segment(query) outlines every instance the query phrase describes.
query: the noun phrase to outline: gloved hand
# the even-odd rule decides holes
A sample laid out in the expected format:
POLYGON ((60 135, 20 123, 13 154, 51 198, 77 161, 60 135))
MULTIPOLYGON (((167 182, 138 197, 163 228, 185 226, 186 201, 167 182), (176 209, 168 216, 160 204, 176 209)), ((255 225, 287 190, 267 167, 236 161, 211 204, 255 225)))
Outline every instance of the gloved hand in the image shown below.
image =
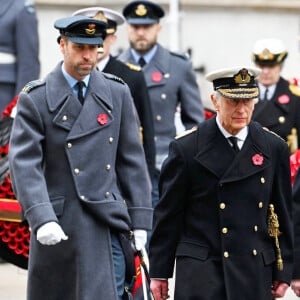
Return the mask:
POLYGON ((62 240, 67 240, 68 238, 63 231, 61 227, 58 223, 54 222, 48 222, 40 227, 37 231, 37 239, 41 244, 46 245, 54 245, 58 243, 62 240))
POLYGON ((134 237, 134 238, 136 250, 142 250, 140 249, 146 248, 145 247, 147 240, 147 231, 145 230, 135 229, 134 231, 133 229, 134 237))

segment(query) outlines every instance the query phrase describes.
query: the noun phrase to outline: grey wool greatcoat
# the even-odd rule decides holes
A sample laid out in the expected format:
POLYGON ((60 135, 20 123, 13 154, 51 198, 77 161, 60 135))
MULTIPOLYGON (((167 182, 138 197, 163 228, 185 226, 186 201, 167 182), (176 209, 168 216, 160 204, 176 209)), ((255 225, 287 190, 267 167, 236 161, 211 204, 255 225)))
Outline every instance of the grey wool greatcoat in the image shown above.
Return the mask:
MULTIPOLYGON (((174 119, 177 106, 180 104, 181 110, 181 120, 186 129, 191 128, 204 120, 203 106, 201 101, 199 88, 197 84, 195 72, 193 70, 192 63, 186 56, 171 52, 158 44, 157 52, 148 64, 143 67, 143 71, 148 89, 149 93, 154 123, 156 150, 156 155, 159 161, 156 161, 157 168, 160 169, 160 165, 167 154, 169 144, 176 135, 176 129, 174 119)), ((126 62, 136 64, 129 48, 126 51, 120 54, 119 59, 126 62)))
POLYGON ((218 128, 215 117, 200 124, 199 128, 191 133, 174 141, 170 145, 169 157, 164 162, 160 179, 160 200, 154 214, 153 234, 150 244, 150 277, 155 278, 167 278, 172 277, 175 258, 176 266, 175 300, 271 300, 271 286, 273 280, 280 280, 289 283, 292 275, 293 241, 291 219, 291 190, 288 147, 282 139, 272 133, 265 130, 256 122, 250 122, 248 136, 240 152, 236 154, 218 128), (274 206, 279 220, 281 233, 279 240, 284 266, 283 272, 276 269, 276 256, 273 239, 269 236, 267 227, 268 207, 271 202, 274 206))
POLYGON ((9 156, 13 188, 22 206, 24 214, 31 228, 31 237, 28 280, 28 300, 109 300, 117 299, 117 295, 112 260, 110 228, 116 232, 135 228, 149 230, 152 224, 151 189, 143 150, 140 141, 136 113, 128 87, 111 75, 106 75, 95 70, 92 71, 83 107, 74 95, 63 75, 60 64, 40 84, 20 94, 10 142, 9 156), (37 228, 51 220, 59 223, 69 239, 54 246, 42 246, 36 239, 37 228))

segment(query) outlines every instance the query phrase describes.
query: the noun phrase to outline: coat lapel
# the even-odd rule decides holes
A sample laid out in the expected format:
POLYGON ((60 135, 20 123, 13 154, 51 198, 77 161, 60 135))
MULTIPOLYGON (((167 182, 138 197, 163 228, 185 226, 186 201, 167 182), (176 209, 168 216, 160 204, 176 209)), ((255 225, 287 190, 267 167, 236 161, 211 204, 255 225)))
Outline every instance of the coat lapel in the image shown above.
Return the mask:
POLYGON ((216 125, 215 117, 201 124, 198 133, 198 152, 195 156, 195 160, 219 178, 220 178, 220 183, 238 181, 255 174, 270 166, 270 151, 268 145, 267 145, 262 131, 258 129, 256 123, 252 122, 249 125, 249 133, 241 151, 236 155, 228 142, 216 125), (258 157, 258 161, 254 160, 254 157, 258 157))
POLYGON ((76 120, 73 125, 68 137, 69 139, 73 139, 81 137, 92 133, 102 129, 110 125, 113 120, 113 116, 112 113, 113 107, 111 91, 105 80, 104 76, 101 72, 94 70, 91 74, 89 85, 85 99, 84 104, 76 120))
POLYGON ((168 72, 169 68, 170 60, 170 56, 169 52, 164 49, 159 45, 158 46, 157 52, 155 55, 150 62, 150 63, 144 66, 143 71, 145 75, 146 82, 148 87, 156 86, 165 85, 170 75, 168 72))
POLYGON ((198 152, 195 157, 195 160, 206 168, 215 175, 220 178, 225 172, 235 157, 235 153, 231 148, 228 142, 217 127, 215 117, 206 121, 199 127, 198 136, 198 152))
POLYGON ((54 113, 53 121, 55 125, 69 131, 68 139, 72 139, 80 137, 101 129, 109 125, 113 119, 111 112, 113 108, 111 92, 106 83, 102 73, 95 70, 91 73, 89 85, 83 107, 80 103, 65 79, 61 71, 61 64, 59 64, 54 71, 47 76, 46 81, 46 98, 48 102, 49 110, 54 113))
POLYGON ((270 158, 270 150, 263 133, 263 131, 258 129, 257 125, 251 122, 249 125, 249 133, 243 146, 241 150, 235 157, 228 169, 224 174, 221 179, 220 183, 223 183, 242 180, 248 177, 260 172, 266 168, 270 167, 271 163, 270 158))

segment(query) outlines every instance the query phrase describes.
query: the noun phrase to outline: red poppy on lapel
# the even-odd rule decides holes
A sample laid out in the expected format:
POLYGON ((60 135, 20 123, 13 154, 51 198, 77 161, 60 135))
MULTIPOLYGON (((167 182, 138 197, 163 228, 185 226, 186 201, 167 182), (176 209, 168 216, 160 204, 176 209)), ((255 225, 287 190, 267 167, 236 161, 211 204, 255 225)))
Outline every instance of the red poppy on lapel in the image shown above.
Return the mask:
POLYGON ((105 114, 99 114, 97 120, 99 124, 104 125, 108 122, 108 116, 105 114))
POLYGON ((288 95, 284 94, 282 95, 278 98, 278 102, 281 104, 286 104, 290 102, 290 97, 288 95))
POLYGON ((263 158, 264 160, 263 156, 260 155, 260 154, 256 154, 252 157, 252 161, 254 165, 262 165, 263 163, 263 158))
POLYGON ((163 77, 161 73, 159 72, 153 72, 152 74, 152 78, 151 76, 153 82, 159 82, 161 81, 163 77))

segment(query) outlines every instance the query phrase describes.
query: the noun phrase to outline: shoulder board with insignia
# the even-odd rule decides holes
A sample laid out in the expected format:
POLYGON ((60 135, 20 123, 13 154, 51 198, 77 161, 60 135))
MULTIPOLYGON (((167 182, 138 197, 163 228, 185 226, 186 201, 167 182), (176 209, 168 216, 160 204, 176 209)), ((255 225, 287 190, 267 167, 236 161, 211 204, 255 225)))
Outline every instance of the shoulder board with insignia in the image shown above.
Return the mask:
POLYGON ((103 73, 106 78, 109 79, 116 81, 120 83, 125 84, 125 83, 121 78, 111 74, 105 73, 103 73))
POLYGON ((262 127, 264 130, 274 135, 279 138, 283 141, 285 141, 283 138, 276 133, 272 131, 265 127, 262 127))
POLYGON ((194 127, 190 129, 183 132, 175 137, 175 139, 179 139, 183 137, 192 133, 197 130, 197 128, 199 127, 195 126, 194 127))
POLYGON ((299 96, 300 96, 300 88, 299 86, 292 83, 289 85, 290 92, 291 91, 294 95, 299 96))
POLYGON ((140 71, 143 69, 141 67, 130 63, 126 63, 127 66, 132 70, 136 71, 140 71))
POLYGON ((188 60, 189 58, 188 54, 186 53, 179 53, 170 51, 170 54, 181 58, 185 60, 188 60))
POLYGON ((40 86, 45 84, 45 82, 46 81, 38 79, 40 80, 36 80, 28 82, 28 83, 23 87, 22 92, 24 92, 28 93, 32 90, 40 86))

